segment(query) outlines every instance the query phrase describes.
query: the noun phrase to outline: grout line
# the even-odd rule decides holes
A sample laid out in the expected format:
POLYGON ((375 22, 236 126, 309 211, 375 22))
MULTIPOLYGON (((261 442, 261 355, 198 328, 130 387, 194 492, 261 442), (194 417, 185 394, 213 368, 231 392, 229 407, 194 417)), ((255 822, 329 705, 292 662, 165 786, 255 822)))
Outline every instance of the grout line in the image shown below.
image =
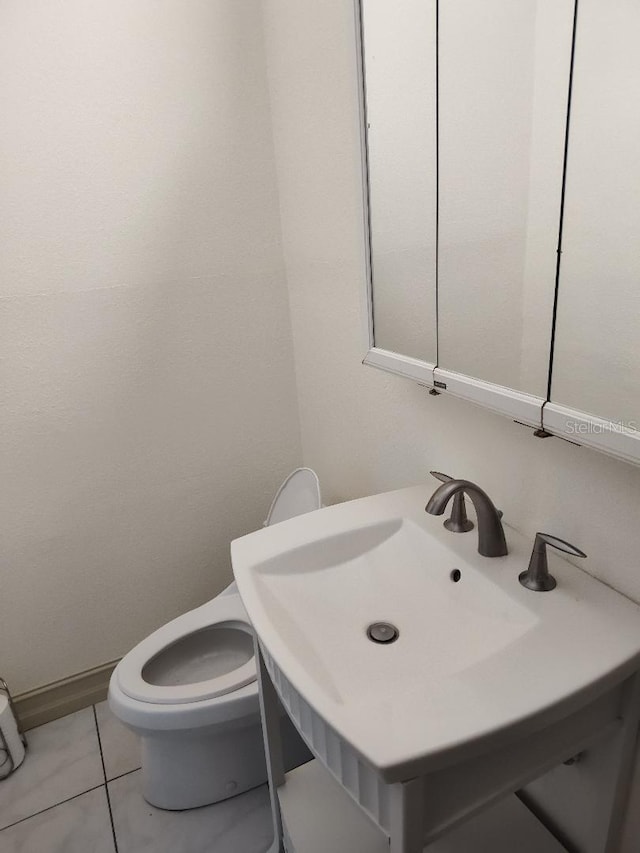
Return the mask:
POLYGON ((102 787, 106 787, 105 782, 89 788, 77 794, 67 798, 43 809, 41 809, 27 816, 0 828, 0 832, 15 826, 31 819, 32 818, 40 815, 83 796, 87 793, 94 791, 102 787))
POLYGON ((132 774, 141 770, 141 766, 139 766, 132 769, 133 770, 126 771, 115 776, 107 780, 107 784, 109 784, 124 777, 132 774))
POLYGON ((107 781, 106 771, 100 733, 95 704, 92 708, 99 748, 101 762, 105 781, 104 786, 105 791, 114 846, 115 853, 118 853, 118 846, 113 818, 113 815, 109 791, 107 781))
POLYGON ((95 705, 92 705, 91 708, 93 715, 97 738, 101 763, 103 774, 104 784, 106 785, 108 780, 107 779, 106 770, 100 734, 99 726, 97 718, 97 714, 95 705))

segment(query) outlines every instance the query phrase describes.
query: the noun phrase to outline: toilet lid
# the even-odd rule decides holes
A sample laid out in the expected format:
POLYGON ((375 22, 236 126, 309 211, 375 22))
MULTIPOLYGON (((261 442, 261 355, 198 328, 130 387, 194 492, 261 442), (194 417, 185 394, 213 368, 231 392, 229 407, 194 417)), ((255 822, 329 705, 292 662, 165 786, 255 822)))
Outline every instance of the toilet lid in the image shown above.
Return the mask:
POLYGON ((122 691, 133 699, 156 704, 181 704, 211 699, 229 693, 255 681, 256 677, 252 630, 247 620, 246 613, 238 594, 215 598, 215 612, 206 605, 175 619, 145 639, 123 658, 116 670, 117 681, 122 691))
POLYGON ((309 468, 299 468, 292 472, 281 485, 273 500, 264 526, 268 526, 320 508, 321 504, 321 496, 319 480, 315 472, 309 468))

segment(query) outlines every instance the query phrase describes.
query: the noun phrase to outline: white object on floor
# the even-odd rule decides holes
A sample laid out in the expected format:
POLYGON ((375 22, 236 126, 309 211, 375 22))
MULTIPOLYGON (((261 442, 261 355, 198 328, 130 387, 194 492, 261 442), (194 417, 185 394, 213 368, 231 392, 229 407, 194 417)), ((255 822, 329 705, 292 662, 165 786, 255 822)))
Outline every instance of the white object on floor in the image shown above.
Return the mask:
MULTIPOLYGON (((286 774, 286 783, 278 789, 287 853, 389 853, 389 838, 376 826, 318 761, 314 760, 286 774)), ((512 853, 566 853, 565 849, 515 796, 509 796, 427 847, 423 853, 512 853)))
POLYGON ((0 690, 0 780, 6 777, 21 765, 25 756, 25 749, 12 708, 9 696, 0 690))
MULTIPOLYGON (((262 738, 253 643, 253 631, 234 583, 213 600, 167 623, 136 646, 117 666, 110 681, 109 704, 114 714, 142 738, 143 797, 158 808, 180 810, 214 803, 264 783, 267 777, 262 738)), ((321 507, 321 496, 316 474, 308 469, 298 469, 285 480, 272 503, 268 518, 270 524, 321 507)), ((294 766, 308 756, 288 719, 283 720, 287 766, 294 766)))

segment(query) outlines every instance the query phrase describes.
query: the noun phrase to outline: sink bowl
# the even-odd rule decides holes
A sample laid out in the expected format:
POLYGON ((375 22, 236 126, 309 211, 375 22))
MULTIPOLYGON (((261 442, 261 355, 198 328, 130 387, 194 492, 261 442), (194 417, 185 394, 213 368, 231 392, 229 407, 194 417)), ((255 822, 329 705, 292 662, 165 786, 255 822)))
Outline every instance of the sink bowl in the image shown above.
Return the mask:
POLYGON ((413 520, 396 518, 316 540, 256 566, 255 585, 281 643, 286 645, 311 680, 337 702, 359 704, 363 713, 370 702, 379 700, 381 688, 392 698, 414 689, 417 676, 428 681, 434 691, 448 679, 498 653, 533 628, 539 620, 531 610, 511 598, 480 569, 465 565, 463 573, 449 551, 413 520), (368 626, 377 622, 389 622, 399 631, 397 641, 386 644, 375 642, 367 635, 368 626))
POLYGON ((640 657, 640 608, 559 556, 549 554, 550 567, 559 584, 551 593, 535 593, 520 586, 517 576, 527 565, 532 543, 505 525, 510 554, 499 558, 484 558, 477 553, 477 531, 455 535, 443 529, 442 520, 424 513, 427 490, 419 486, 321 509, 233 541, 232 564, 240 593, 261 644, 296 691, 326 723, 390 783, 460 761, 536 731, 592 700, 638 668, 640 657), (390 643, 373 642, 367 631, 375 622, 391 623, 398 637, 390 643))

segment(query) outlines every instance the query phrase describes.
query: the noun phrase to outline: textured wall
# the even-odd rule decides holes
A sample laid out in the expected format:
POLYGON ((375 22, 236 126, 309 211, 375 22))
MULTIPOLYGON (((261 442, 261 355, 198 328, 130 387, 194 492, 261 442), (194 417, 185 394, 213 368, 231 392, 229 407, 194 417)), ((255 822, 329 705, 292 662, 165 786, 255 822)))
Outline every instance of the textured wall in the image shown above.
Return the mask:
MULTIPOLYGON (((589 554, 587 569, 640 603, 640 528, 637 523, 640 500, 640 469, 555 439, 536 440, 529 430, 464 402, 442 396, 434 398, 416 384, 362 366, 362 297, 364 286, 360 174, 352 4, 343 0, 265 0, 265 17, 285 254, 291 301, 304 459, 319 472, 327 501, 356 497, 420 482, 425 483, 425 500, 436 484, 427 475, 431 468, 478 481, 505 512, 505 520, 531 537, 539 530, 548 530, 577 544, 589 554)), ((555 809, 575 838, 589 839, 602 784, 606 784, 606 774, 588 770, 607 763, 594 757, 590 764, 562 769, 542 783, 538 796, 555 809)), ((629 830, 629 853, 637 850, 637 828, 629 830)))
POLYGON ((276 487, 300 457, 288 303, 283 271, 260 13, 258 0, 94 0, 7 0, 0 13, 0 195, 1 545, 0 604, 0 671, 17 693, 116 658, 161 623, 210 597, 230 580, 229 540, 261 525, 276 487))

